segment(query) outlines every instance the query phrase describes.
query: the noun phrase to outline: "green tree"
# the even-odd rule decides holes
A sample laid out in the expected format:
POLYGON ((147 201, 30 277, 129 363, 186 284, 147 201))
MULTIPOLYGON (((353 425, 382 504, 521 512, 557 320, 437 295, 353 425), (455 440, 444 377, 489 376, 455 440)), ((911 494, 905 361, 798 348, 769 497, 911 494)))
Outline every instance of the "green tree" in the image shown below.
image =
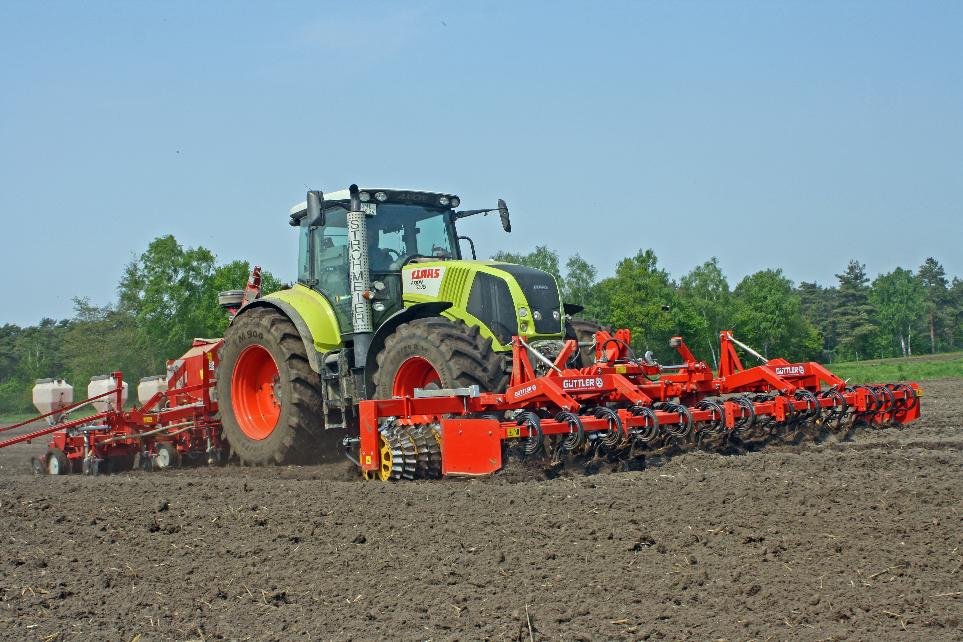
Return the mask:
POLYGON ((822 339, 823 350, 832 361, 837 345, 836 326, 834 312, 834 302, 838 293, 832 288, 825 288, 813 282, 801 282, 796 290, 800 298, 802 316, 819 332, 822 339))
POLYGON ((614 276, 601 281, 597 287, 598 297, 597 308, 606 312, 606 316, 598 320, 617 326, 631 329, 635 348, 642 350, 651 350, 666 358, 669 354, 667 347, 669 338, 676 333, 678 325, 674 316, 662 307, 674 309, 677 301, 675 286, 667 272, 659 267, 655 253, 650 249, 638 252, 634 257, 624 259, 618 263, 614 276))
POLYGON ((101 307, 93 305, 85 298, 74 298, 75 317, 65 327, 62 346, 63 368, 62 376, 75 386, 75 399, 84 398, 84 393, 91 376, 109 373, 120 370, 133 392, 141 376, 165 373, 165 363, 158 364, 148 353, 132 348, 139 343, 139 328, 134 316, 127 312, 119 311, 108 305, 101 307))
POLYGON ((183 248, 172 235, 167 235, 153 240, 138 260, 128 264, 119 286, 120 311, 132 314, 141 330, 137 347, 151 357, 153 366, 159 369, 170 355, 180 354, 194 337, 208 335, 210 318, 209 285, 214 269, 215 256, 205 248, 183 248))
POLYGON ((873 322, 875 312, 869 297, 869 280, 864 265, 851 259, 845 272, 836 275, 839 282, 834 303, 836 330, 838 334, 838 352, 845 358, 858 358, 871 352, 876 328, 873 322))
POLYGON ((732 322, 731 294, 728 283, 718 263, 718 259, 714 257, 702 265, 694 268, 681 279, 678 292, 679 298, 679 310, 677 316, 680 320, 685 335, 691 338, 693 351, 697 354, 703 354, 707 350, 714 368, 718 366, 719 331, 729 329, 732 322))
POLYGON ((556 279, 560 287, 564 292, 565 284, 561 272, 558 253, 541 244, 528 254, 522 254, 507 252, 499 252, 491 256, 492 260, 518 264, 541 270, 552 274, 556 279))
POLYGON ((943 266, 933 258, 929 256, 920 267, 917 275, 923 290, 926 320, 930 339, 931 353, 936 353, 938 349, 939 337, 944 334, 944 329, 952 312, 948 308, 949 298, 948 283, 943 266))
MULTIPOLYGON (((225 312, 218 304, 218 293, 229 290, 243 290, 253 269, 249 262, 241 260, 235 260, 216 267, 204 286, 204 295, 200 304, 203 308, 204 325, 206 336, 215 337, 221 336, 229 321, 225 312)), ((261 284, 262 296, 281 290, 285 286, 270 272, 262 270, 261 275, 262 280, 261 284)))
POLYGON ((912 355, 912 340, 914 328, 921 320, 926 310, 926 303, 923 287, 920 281, 911 271, 897 267, 893 272, 877 277, 873 282, 870 297, 876 308, 879 324, 889 346, 898 346, 903 357, 912 355))
POLYGON ((19 326, 12 324, 6 324, 0 327, 0 382, 8 379, 14 376, 17 370, 19 363, 19 359, 16 352, 16 342, 18 337, 22 331, 19 326))
POLYGON ((802 316, 800 299, 789 279, 785 277, 780 269, 755 272, 744 278, 734 289, 736 335, 767 358, 776 356, 790 359, 811 358, 821 349, 821 340, 816 330, 802 316))
POLYGON ((950 338, 950 345, 955 349, 963 349, 963 279, 958 278, 954 278, 948 292, 948 334, 950 338))
POLYGON ((576 254, 567 260, 563 296, 564 301, 588 308, 593 297, 593 292, 597 284, 597 269, 578 254, 576 254))
MULTIPOLYGON (((219 291, 244 288, 252 268, 247 261, 234 261, 218 266, 214 254, 204 247, 184 248, 171 235, 155 238, 142 255, 127 266, 118 288, 119 302, 118 311, 133 316, 138 329, 135 344, 149 359, 150 369, 159 371, 169 358, 180 355, 196 337, 219 337, 228 323, 225 313, 218 305, 217 296, 219 291)), ((281 288, 280 282, 267 271, 262 271, 262 293, 266 294, 281 288)))

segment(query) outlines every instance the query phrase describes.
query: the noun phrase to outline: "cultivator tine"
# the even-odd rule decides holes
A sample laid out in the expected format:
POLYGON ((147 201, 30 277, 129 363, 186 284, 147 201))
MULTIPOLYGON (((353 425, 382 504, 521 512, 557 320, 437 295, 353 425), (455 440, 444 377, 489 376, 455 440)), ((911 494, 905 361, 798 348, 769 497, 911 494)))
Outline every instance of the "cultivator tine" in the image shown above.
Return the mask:
POLYGON ((544 437, 539 416, 533 412, 523 412, 517 416, 517 425, 526 427, 529 433, 528 437, 524 443, 523 450, 524 455, 528 456, 532 456, 538 453, 544 449, 544 437))
POLYGON ((710 399, 703 399, 696 404, 695 409, 709 413, 709 418, 699 424, 697 433, 696 446, 703 449, 720 448, 724 445, 726 429, 725 424, 725 410, 720 402, 710 399))
POLYGON ((660 425, 658 417, 652 408, 644 406, 631 406, 628 411, 633 415, 644 419, 642 426, 629 432, 633 444, 649 444, 654 442, 660 434, 660 425))
POLYGON ((569 426, 569 433, 558 445, 560 450, 567 453, 574 452, 585 443, 585 433, 584 426, 580 417, 576 414, 566 411, 556 414, 555 421, 562 423, 567 423, 569 426))
POLYGON ((604 419, 609 423, 609 428, 602 435, 599 439, 599 443, 607 449, 614 448, 623 442, 625 435, 624 425, 617 411, 604 406, 600 406, 594 409, 593 414, 597 418, 604 419))
POLYGON ((733 425, 733 434, 742 442, 747 441, 750 437, 751 431, 755 428, 756 422, 756 414, 754 405, 746 396, 739 396, 732 399, 738 406, 740 411, 740 415, 733 425))

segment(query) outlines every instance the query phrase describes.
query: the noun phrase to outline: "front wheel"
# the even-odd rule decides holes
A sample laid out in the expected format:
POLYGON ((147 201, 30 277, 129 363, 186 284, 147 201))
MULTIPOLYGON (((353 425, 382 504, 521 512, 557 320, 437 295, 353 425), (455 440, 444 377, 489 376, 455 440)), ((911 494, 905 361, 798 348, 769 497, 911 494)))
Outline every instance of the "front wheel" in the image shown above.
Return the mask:
POLYGON ((596 356, 594 344, 596 333, 606 328, 595 321, 579 318, 572 318, 566 325, 566 339, 576 339, 579 344, 579 351, 574 355, 569 365, 575 368, 585 368, 594 365, 596 356))
POLYGON ((303 341, 291 320, 273 308, 256 308, 241 314, 226 331, 218 371, 217 389, 224 436, 232 451, 242 462, 254 465, 296 463, 316 456, 317 440, 323 428, 323 408, 319 377, 310 367, 303 341))
POLYGON ((503 392, 507 384, 506 359, 492 349, 492 340, 483 338, 478 328, 441 317, 432 317, 413 320, 398 327, 386 340, 383 348, 376 357, 377 367, 374 377, 375 397, 381 399, 413 395, 415 389, 452 388, 478 385, 482 392, 503 392))

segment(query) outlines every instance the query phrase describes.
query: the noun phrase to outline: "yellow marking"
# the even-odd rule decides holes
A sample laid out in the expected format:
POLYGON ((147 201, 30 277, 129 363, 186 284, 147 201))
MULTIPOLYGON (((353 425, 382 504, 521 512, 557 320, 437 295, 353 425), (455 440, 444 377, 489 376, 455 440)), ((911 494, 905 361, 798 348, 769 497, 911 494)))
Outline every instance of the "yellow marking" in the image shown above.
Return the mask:
POLYGON ((626 366, 622 365, 617 365, 615 368, 616 373, 620 374, 624 374, 627 370, 626 366))
POLYGON ((154 417, 149 416, 145 416, 144 418, 144 422, 145 424, 154 422, 154 417))
POLYGON ((365 465, 370 465, 372 461, 372 459, 371 455, 366 455, 365 458, 365 465))
POLYGON ((506 438, 513 438, 520 437, 521 431, 519 427, 511 427, 506 429, 506 438))
POLYGON ((924 393, 923 388, 917 388, 916 391, 918 397, 924 396, 923 395, 924 393))

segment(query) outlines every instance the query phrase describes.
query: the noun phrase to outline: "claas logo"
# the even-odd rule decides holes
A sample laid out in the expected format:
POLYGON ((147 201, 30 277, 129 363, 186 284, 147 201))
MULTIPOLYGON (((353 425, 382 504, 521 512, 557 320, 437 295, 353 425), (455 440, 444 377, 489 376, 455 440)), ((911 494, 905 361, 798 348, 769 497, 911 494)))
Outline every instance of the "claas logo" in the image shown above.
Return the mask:
POLYGON ((421 268, 413 271, 411 277, 413 279, 432 279, 439 278, 441 274, 441 268, 421 268))

